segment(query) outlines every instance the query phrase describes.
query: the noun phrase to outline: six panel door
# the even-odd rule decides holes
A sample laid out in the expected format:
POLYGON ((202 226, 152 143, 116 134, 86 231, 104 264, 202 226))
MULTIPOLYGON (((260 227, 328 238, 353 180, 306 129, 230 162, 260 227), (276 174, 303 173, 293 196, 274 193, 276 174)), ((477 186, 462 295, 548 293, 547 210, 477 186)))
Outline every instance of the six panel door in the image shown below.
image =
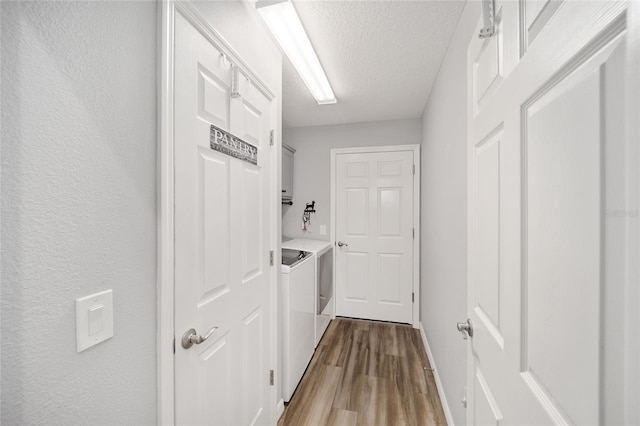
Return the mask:
POLYGON ((469 174, 468 315, 474 327, 474 337, 468 341, 468 424, 581 424, 624 423, 620 389, 624 388, 623 334, 614 326, 624 324, 623 300, 627 277, 623 274, 630 255, 624 221, 607 215, 608 211, 624 210, 629 203, 629 189, 636 187, 628 179, 625 153, 631 141, 625 136, 625 59, 627 54, 625 2, 573 2, 528 0, 519 2, 496 1, 497 35, 488 39, 473 38, 468 48, 469 174))
POLYGON ((181 15, 176 13, 175 24, 175 328, 176 343, 175 366, 176 424, 252 425, 272 422, 269 375, 273 336, 271 328, 271 293, 269 247, 273 218, 270 213, 270 165, 269 138, 271 122, 271 101, 246 78, 239 78, 238 97, 231 97, 231 66, 218 49, 181 15), (251 164, 210 148, 210 129, 211 123, 258 148, 257 164, 251 164), (206 341, 185 350, 179 340, 192 327, 203 337, 212 327, 218 327, 206 341))
POLYGON ((412 323, 413 253, 413 151, 353 154, 340 154, 336 156, 336 239, 346 245, 336 248, 336 314, 342 316, 408 323, 412 323))

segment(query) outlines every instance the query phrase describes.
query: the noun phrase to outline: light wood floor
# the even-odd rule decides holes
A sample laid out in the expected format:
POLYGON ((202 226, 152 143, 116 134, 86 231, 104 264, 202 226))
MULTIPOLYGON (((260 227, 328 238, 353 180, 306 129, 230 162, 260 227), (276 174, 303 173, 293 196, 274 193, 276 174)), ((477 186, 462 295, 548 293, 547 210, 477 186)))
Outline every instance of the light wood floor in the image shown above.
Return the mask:
POLYGON ((299 386, 279 421, 278 426, 364 425, 368 426, 389 425, 446 425, 445 419, 430 366, 421 339, 419 331, 408 326, 395 324, 338 318, 330 323, 299 386))

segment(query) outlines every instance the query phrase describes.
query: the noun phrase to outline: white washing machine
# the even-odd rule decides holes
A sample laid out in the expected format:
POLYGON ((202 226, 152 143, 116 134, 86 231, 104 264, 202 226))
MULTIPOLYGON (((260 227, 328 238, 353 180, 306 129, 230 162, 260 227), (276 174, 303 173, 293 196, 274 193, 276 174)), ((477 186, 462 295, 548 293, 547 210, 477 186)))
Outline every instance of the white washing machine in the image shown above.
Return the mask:
POLYGON ((313 355, 315 347, 315 292, 314 287, 315 266, 314 255, 307 251, 282 249, 282 326, 283 336, 282 340, 283 398, 286 403, 290 400, 306 369, 313 355))
POLYGON ((333 295, 334 288, 333 281, 333 246, 331 242, 319 240, 305 239, 293 239, 282 243, 283 249, 299 250, 309 252, 314 255, 314 283, 315 327, 314 346, 316 348, 329 323, 334 314, 333 310, 334 306, 333 295))

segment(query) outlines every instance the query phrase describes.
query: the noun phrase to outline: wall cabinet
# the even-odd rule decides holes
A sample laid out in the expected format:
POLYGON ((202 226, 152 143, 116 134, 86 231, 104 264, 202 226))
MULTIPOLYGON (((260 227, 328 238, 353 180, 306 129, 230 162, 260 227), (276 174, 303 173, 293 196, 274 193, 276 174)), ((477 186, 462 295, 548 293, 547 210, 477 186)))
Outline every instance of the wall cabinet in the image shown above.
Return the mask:
POLYGON ((282 148, 282 201, 293 201, 293 182, 294 160, 295 149, 294 149, 283 143, 282 148))

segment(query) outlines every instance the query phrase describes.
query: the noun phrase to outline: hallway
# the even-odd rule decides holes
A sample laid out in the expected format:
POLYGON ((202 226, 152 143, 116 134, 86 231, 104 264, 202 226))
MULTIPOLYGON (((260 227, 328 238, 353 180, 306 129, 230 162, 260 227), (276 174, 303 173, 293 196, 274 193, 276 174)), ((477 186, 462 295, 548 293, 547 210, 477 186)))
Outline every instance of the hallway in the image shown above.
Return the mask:
POLYGON ((59 1, 0 0, 0 330, 0 425, 311 425, 640 425, 640 0, 419 0, 407 1, 199 0, 59 1))
POLYGON ((441 425, 446 423, 432 372, 418 330, 404 325, 339 318, 332 321, 323 337, 305 374, 292 399, 278 423, 279 426, 298 425, 397 425, 414 424, 441 425))

